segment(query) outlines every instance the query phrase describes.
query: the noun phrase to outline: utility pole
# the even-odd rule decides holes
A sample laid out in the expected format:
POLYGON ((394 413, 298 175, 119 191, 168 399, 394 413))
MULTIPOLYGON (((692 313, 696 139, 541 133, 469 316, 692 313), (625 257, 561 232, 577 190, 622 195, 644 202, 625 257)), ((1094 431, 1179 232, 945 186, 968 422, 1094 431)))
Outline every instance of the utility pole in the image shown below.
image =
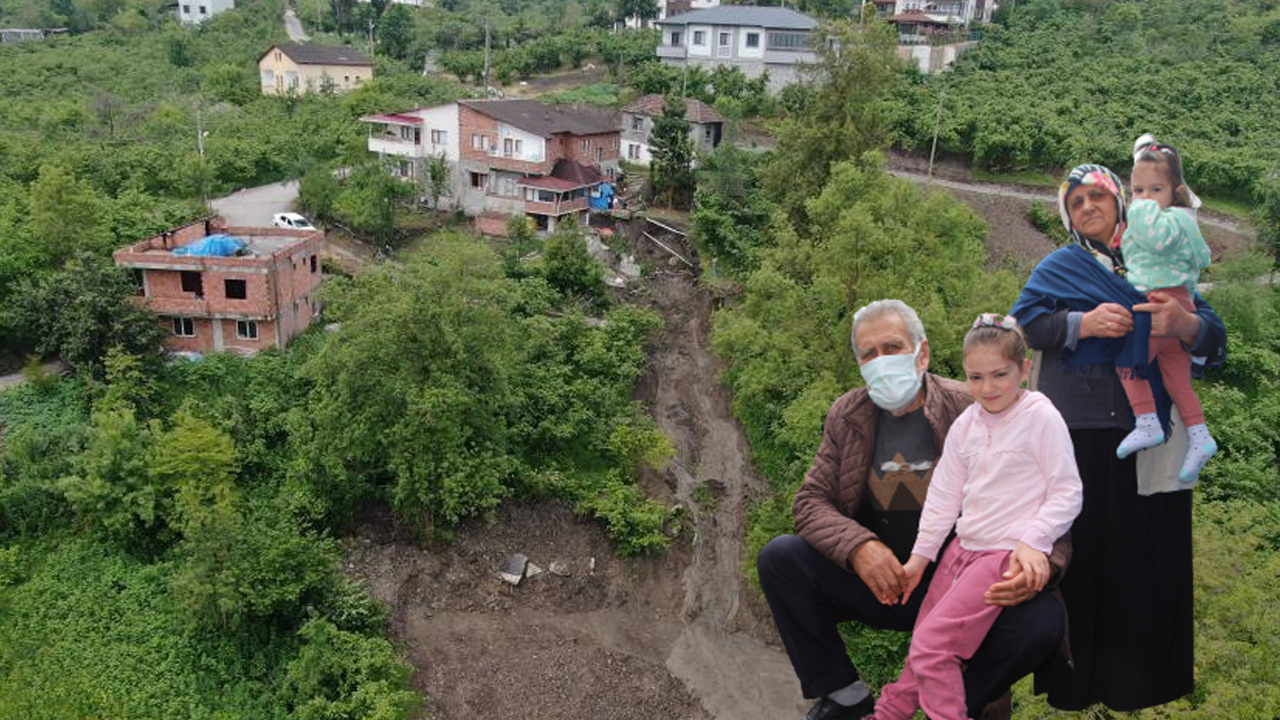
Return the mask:
POLYGON ((490 26, 487 17, 484 22, 484 33, 485 41, 484 50, 483 82, 485 89, 486 97, 488 96, 490 88, 489 82, 490 64, 490 26))
POLYGON ((201 192, 203 203, 207 212, 211 210, 208 194, 207 179, 207 170, 205 159, 204 139, 206 134, 203 129, 202 118, 202 107, 197 103, 196 110, 196 142, 199 159, 201 192))
POLYGON ((943 109, 943 104, 946 92, 945 84, 940 91, 935 117, 935 124, 933 133, 932 144, 927 174, 927 181, 931 182, 939 132, 943 109))
POLYGON ((372 17, 367 19, 368 31, 368 36, 369 50, 372 55, 374 52, 374 37, 373 35, 374 21, 372 17))

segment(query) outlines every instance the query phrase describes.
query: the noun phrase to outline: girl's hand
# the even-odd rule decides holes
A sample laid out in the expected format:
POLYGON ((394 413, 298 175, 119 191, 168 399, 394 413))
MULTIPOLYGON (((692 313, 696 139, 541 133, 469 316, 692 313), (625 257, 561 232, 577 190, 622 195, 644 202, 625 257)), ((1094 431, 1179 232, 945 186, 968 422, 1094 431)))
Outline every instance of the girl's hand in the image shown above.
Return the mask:
POLYGON ((1035 549, 1020 541, 1011 554, 1007 576, 1015 575, 1020 571, 1025 577, 1027 586, 1034 588, 1037 592, 1043 590, 1049 579, 1050 573, 1050 565, 1046 554, 1035 549))
POLYGON ((906 578, 904 591, 901 597, 901 604, 906 605, 913 592, 919 584, 926 569, 930 561, 925 557, 913 554, 903 567, 906 574, 906 578))
POLYGON ((1082 317, 1079 337, 1118 338, 1127 334, 1133 329, 1133 322, 1130 312, 1124 306, 1114 303, 1102 303, 1093 310, 1085 313, 1082 317))

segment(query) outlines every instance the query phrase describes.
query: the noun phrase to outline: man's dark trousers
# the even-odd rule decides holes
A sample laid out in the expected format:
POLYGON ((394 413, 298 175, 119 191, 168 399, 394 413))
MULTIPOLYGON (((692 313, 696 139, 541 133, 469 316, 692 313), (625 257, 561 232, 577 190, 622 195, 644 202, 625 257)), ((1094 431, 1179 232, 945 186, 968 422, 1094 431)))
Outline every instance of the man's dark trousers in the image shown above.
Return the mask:
MULTIPOLYGON (((927 588, 933 565, 906 605, 883 605, 856 574, 842 570, 798 536, 786 535, 774 539, 760 552, 757 562, 760 580, 785 647, 807 698, 820 698, 859 679, 837 630, 838 622, 856 621, 872 628, 911 631, 927 588)), ((1019 679, 1035 670, 1058 649, 1065 630, 1065 611, 1055 597, 1042 592, 1027 602, 1004 609, 965 671, 964 681, 970 717, 978 717, 987 703, 995 699, 1019 679)))

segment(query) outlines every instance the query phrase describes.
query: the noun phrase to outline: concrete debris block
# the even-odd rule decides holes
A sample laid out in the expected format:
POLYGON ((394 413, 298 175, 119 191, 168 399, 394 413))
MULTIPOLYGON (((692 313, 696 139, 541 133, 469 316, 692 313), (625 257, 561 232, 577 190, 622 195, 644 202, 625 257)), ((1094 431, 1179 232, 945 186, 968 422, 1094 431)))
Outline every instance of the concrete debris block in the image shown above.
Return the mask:
POLYGON ((621 274, 628 277, 635 278, 640 277, 641 273, 641 269, 634 256, 629 254, 622 258, 618 269, 621 274))
POLYGON ((626 278, 621 275, 612 275, 605 278, 606 285, 616 288, 620 288, 626 286, 626 278))
POLYGON ((568 577, 571 573, 568 564, 560 560, 553 560, 549 566, 549 572, 554 575, 562 577, 568 577))
POLYGON ((594 557, 589 557, 588 563, 588 567, 589 573, 593 574, 596 566, 596 561, 594 557))
POLYGON ((506 582, 512 585, 517 585, 524 579, 529 561, 525 555, 518 553, 510 555, 501 568, 497 571, 497 575, 506 582))
POLYGON ((544 569, 530 561, 526 566, 525 575, 526 578, 531 578, 544 572, 544 569))
POLYGON ((587 249, 590 256, 607 264, 611 263, 611 252, 608 248, 594 232, 587 235, 587 249))

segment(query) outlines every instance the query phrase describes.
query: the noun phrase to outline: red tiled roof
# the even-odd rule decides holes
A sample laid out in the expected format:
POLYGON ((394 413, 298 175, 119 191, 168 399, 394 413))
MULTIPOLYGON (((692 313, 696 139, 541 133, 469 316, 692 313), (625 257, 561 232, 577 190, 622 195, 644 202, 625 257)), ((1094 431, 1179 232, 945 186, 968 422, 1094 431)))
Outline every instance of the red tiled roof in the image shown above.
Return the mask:
POLYGON ((563 191, 570 190, 583 186, 580 184, 567 180, 550 176, 542 176, 540 177, 527 177, 518 181, 516 185, 556 191, 563 191))
MULTIPOLYGON (((695 98, 684 98, 686 118, 690 123, 724 123, 724 118, 714 108, 695 98)), ((658 94, 651 94, 642 97, 624 107, 621 111, 653 117, 661 116, 665 102, 665 96, 658 94)))
POLYGON ((406 124, 421 125, 424 121, 421 117, 399 114, 373 114, 360 117, 360 120, 367 122, 376 122, 400 124, 406 124))

